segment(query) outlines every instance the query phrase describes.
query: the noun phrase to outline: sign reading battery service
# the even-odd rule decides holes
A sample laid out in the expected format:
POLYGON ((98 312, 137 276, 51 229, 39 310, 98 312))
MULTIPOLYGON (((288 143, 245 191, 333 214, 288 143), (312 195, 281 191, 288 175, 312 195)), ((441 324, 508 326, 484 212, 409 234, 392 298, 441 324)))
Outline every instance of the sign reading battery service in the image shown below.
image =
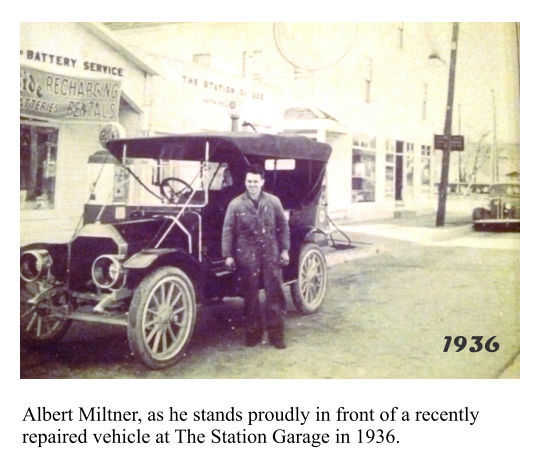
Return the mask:
POLYGON ((81 78, 43 71, 22 65, 20 71, 20 114, 36 118, 41 118, 82 121, 118 121, 121 87, 120 81, 111 79, 99 79, 81 78))

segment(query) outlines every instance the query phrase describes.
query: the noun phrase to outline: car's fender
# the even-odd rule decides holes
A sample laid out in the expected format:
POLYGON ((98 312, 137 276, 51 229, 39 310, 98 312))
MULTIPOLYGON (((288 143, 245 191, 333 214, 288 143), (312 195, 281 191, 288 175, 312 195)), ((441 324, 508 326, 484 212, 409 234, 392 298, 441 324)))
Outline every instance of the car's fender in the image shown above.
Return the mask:
POLYGON ((160 267, 167 266, 174 266, 180 268, 186 272, 193 281, 194 285, 197 287, 202 276, 202 263, 186 252, 180 249, 174 248, 159 248, 157 249, 145 249, 138 252, 131 256, 123 263, 123 267, 129 271, 131 286, 135 286, 152 271, 160 267))
POLYGON ((289 281, 297 278, 299 257, 303 244, 310 243, 316 244, 322 247, 326 246, 328 243, 327 235, 321 230, 315 226, 302 226, 291 228, 290 234, 291 232, 290 264, 283 269, 283 276, 285 281, 289 281))
POLYGON ((291 229, 291 246, 296 244, 299 249, 303 243, 309 242, 317 244, 322 246, 326 244, 327 240, 327 236, 326 233, 315 226, 303 226, 291 229))

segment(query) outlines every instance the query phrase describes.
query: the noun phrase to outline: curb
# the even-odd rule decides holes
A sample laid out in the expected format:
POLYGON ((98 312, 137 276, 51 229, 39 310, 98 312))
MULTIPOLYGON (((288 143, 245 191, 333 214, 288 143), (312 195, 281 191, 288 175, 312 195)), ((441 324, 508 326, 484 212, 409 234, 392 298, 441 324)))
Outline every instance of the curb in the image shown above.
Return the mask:
POLYGON ((429 229, 428 235, 432 241, 441 241, 450 239, 454 239, 462 236, 472 231, 472 224, 468 224, 466 225, 456 226, 448 228, 434 229, 429 229))
POLYGON ((357 233, 382 237, 387 238, 426 244, 458 238, 472 232, 473 229, 471 224, 443 228, 409 227, 391 224, 358 224, 356 225, 345 225, 340 227, 346 232, 357 233))
POLYGON ((381 253, 383 249, 379 246, 373 245, 362 247, 358 247, 345 250, 337 250, 333 248, 324 248, 323 251, 325 255, 328 267, 333 267, 337 265, 356 260, 370 257, 381 253))

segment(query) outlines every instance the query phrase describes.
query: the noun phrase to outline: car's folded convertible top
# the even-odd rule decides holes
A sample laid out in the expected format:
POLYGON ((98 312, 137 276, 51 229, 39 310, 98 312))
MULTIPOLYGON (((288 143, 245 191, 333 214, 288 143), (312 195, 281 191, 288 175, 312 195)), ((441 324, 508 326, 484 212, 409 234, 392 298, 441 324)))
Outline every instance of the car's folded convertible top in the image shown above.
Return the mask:
POLYGON ((237 133, 221 133, 215 134, 201 133, 113 140, 107 143, 107 147, 114 156, 121 160, 124 153, 124 146, 126 146, 126 156, 133 158, 190 159, 199 160, 205 159, 205 151, 206 143, 209 143, 209 161, 219 161, 220 155, 225 154, 249 161, 249 157, 313 160, 326 162, 330 156, 331 148, 328 144, 317 142, 306 137, 294 135, 282 135, 260 134, 236 132, 237 133))

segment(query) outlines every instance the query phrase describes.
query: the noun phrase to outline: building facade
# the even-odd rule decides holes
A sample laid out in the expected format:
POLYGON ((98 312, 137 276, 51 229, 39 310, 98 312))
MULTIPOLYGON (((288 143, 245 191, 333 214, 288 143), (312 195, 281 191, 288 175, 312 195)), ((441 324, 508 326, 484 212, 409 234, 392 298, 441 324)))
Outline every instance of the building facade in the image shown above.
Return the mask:
MULTIPOLYGON (((433 134, 442 133, 448 71, 431 57, 438 57, 438 48, 449 45, 449 30, 447 23, 437 26, 411 23, 323 24, 225 23, 183 23, 152 26, 108 24, 126 44, 136 48, 152 64, 152 59, 179 63, 250 82, 255 90, 272 91, 272 101, 260 101, 260 109, 277 130, 307 135, 331 143, 333 150, 328 176, 328 206, 332 217, 366 219, 392 215, 396 209, 433 207, 436 196, 436 161, 441 159, 433 149, 433 134)), ((262 122, 247 104, 242 110, 242 121, 262 122)))
POLYGON ((148 82, 155 72, 114 39, 107 29, 97 24, 59 23, 22 23, 20 33, 20 195, 21 244, 42 240, 66 240, 70 238, 80 218, 92 184, 88 171, 88 158, 101 148, 99 135, 105 124, 113 122, 121 124, 128 134, 139 135, 145 130, 147 91, 148 82))
MULTIPOLYGON (((72 235, 100 168, 87 165, 100 147, 99 135, 106 123, 120 122, 128 136, 155 135, 204 131, 255 130, 261 132, 301 134, 330 144, 333 150, 326 180, 328 210, 332 217, 360 220, 386 217, 403 210, 435 210, 442 153, 433 149, 433 135, 442 133, 446 103, 450 24, 396 23, 285 24, 281 23, 167 23, 163 24, 21 23, 20 50, 21 78, 21 244, 43 239, 66 240, 72 235)), ((450 182, 457 182, 467 169, 462 163, 472 150, 451 161, 450 182)), ((454 120, 454 133, 461 133, 461 118, 454 120)))

